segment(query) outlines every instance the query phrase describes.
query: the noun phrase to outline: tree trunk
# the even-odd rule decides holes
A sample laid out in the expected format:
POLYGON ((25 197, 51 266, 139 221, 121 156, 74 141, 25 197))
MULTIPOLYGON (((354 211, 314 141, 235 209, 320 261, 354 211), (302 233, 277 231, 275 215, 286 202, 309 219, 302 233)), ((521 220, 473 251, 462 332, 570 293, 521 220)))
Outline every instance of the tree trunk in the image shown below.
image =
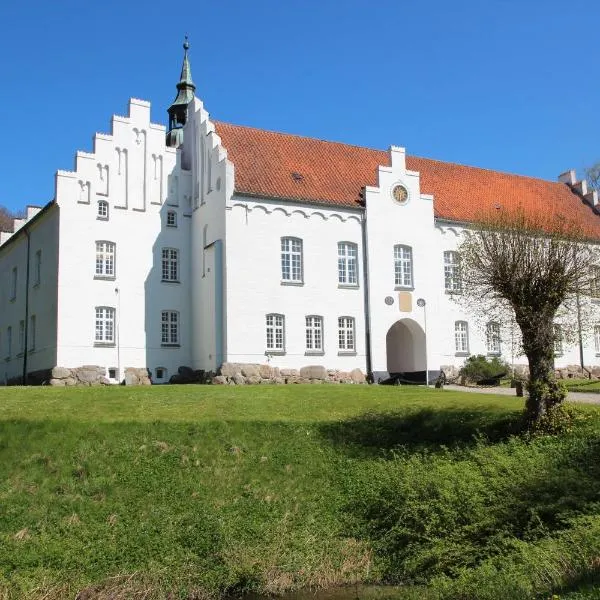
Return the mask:
POLYGON ((532 425, 538 423, 550 408, 562 400, 557 394, 558 386, 555 378, 554 363, 554 330, 553 319, 544 319, 538 314, 526 324, 521 323, 525 353, 529 363, 529 392, 525 409, 527 421, 532 425))

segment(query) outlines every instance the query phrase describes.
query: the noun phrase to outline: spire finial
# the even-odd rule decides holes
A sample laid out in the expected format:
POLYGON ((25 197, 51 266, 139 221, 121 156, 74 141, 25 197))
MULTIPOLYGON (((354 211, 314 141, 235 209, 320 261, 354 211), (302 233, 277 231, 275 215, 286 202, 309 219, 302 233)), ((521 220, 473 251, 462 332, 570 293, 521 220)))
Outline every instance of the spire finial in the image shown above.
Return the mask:
POLYGON ((188 40, 188 36, 189 35, 185 34, 184 43, 183 42, 183 47, 186 53, 189 49, 190 45, 188 40))

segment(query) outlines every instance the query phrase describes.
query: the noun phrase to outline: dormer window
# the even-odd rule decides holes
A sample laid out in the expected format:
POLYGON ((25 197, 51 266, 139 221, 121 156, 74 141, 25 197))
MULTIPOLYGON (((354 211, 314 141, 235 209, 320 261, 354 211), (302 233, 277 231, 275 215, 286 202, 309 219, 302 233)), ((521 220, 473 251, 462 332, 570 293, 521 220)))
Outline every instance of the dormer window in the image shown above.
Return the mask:
POLYGON ((168 211, 166 217, 166 223, 167 227, 177 227, 177 213, 174 211, 168 211))
POLYGON ((108 220, 109 216, 109 207, 108 202, 104 200, 100 200, 99 202, 98 200, 97 218, 100 220, 108 220))

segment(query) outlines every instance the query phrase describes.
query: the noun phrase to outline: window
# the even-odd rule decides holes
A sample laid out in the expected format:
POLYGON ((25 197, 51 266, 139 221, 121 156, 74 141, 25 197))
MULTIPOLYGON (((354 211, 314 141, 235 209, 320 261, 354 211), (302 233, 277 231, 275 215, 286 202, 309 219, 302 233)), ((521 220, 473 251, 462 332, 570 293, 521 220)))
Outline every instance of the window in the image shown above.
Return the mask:
POLYGON ((171 248, 162 248, 162 280, 164 281, 179 282, 178 269, 178 264, 179 260, 178 255, 178 250, 171 248))
POLYGON ((7 351, 7 358, 10 358, 12 354, 12 328, 10 325, 7 329, 6 341, 7 351))
POLYGON ((29 340, 29 350, 34 352, 36 344, 36 316, 33 314, 30 318, 30 326, 28 334, 29 340))
POLYGON ((19 323, 19 354, 23 354, 25 347, 25 322, 26 321, 22 320, 19 323))
POLYGON ((486 338, 487 352, 490 354, 501 354, 500 339, 500 327, 498 323, 494 322, 489 322, 486 327, 486 338))
POLYGON ((108 220, 109 216, 109 207, 108 202, 104 200, 100 200, 99 202, 98 200, 97 211, 97 218, 101 220, 108 220))
POLYGON ((455 350, 457 354, 468 354, 469 352, 468 327, 468 323, 464 321, 455 321, 455 350))
POLYGON ((282 282, 302 283, 303 279, 302 260, 302 240, 295 238, 285 237, 281 239, 281 256, 282 278, 282 282))
POLYGON ((169 227, 177 227, 177 213, 174 211, 168 211, 166 217, 166 225, 169 227))
POLYGON ((96 241, 96 257, 95 276, 98 278, 107 278, 114 279, 115 275, 115 250, 116 246, 114 243, 107 241, 96 241))
POLYGON ((116 367, 112 367, 108 368, 108 378, 111 379, 115 380, 118 378, 117 375, 117 371, 118 371, 116 367))
POLYGON ((38 250, 35 254, 35 263, 33 269, 33 284, 34 286, 42 284, 42 251, 38 250))
POLYGON ((306 316, 306 351, 310 353, 323 353, 323 319, 319 316, 306 316))
POLYGON ((162 311, 161 318, 161 344, 164 346, 175 346, 179 345, 179 313, 176 311, 162 311))
POLYGON ((157 367, 155 370, 155 379, 159 382, 164 382, 167 380, 168 374, 168 370, 164 367, 157 367))
POLYGON ((412 252, 412 248, 408 246, 396 245, 394 248, 395 283, 397 287, 413 288, 413 283, 412 252))
POLYGON ((340 352, 355 352, 355 335, 354 318, 350 317, 338 317, 338 347, 340 352))
POLYGON ((115 318, 115 309, 110 307, 96 307, 95 312, 96 316, 95 323, 95 342, 100 345, 105 344, 114 344, 115 318))
POLYGON ((342 285, 358 285, 357 252, 357 244, 346 242, 340 242, 338 245, 338 283, 342 285))
POLYGON ((462 293, 462 287, 460 275, 459 260, 459 256, 457 252, 453 251, 444 251, 444 270, 445 290, 449 293, 462 293))
POLYGON ((10 299, 12 301, 16 300, 17 292, 17 282, 18 278, 17 269, 15 266, 12 270, 11 277, 10 294, 11 292, 10 299))
POLYGON ((553 324, 554 342, 554 350, 555 354, 563 354, 563 342, 564 338, 562 326, 559 324, 553 324))
POLYGON ((268 314, 266 317, 266 346, 267 352, 276 352, 281 353, 284 351, 285 331, 285 320, 283 315, 275 314, 268 314))
POLYGON ((600 354, 600 325, 596 325, 595 327, 594 325, 594 332, 595 350, 597 354, 600 354))

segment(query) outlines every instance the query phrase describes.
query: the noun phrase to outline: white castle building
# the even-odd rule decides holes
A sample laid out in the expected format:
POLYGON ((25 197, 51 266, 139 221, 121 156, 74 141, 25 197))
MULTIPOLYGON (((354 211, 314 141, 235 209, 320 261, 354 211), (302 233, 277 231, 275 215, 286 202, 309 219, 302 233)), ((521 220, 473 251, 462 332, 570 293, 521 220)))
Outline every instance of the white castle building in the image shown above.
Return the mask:
MULTIPOLYGON (((95 133, 93 152, 76 152, 74 171, 57 171, 54 200, 42 208, 28 207, 26 218, 14 221, 14 232, 0 233, 0 381, 19 382, 24 375, 58 367, 100 366, 111 381, 121 381, 126 367, 148 368, 155 382, 166 382, 182 366, 214 372, 225 362, 261 363, 290 368, 314 365, 347 371, 358 368, 379 378, 391 373, 437 372, 445 365, 460 366, 469 354, 494 354, 512 360, 501 322, 478 323, 451 298, 460 290, 456 251, 464 225, 473 220, 477 210, 503 205, 564 214, 593 225, 600 239, 600 218, 595 210, 598 199, 570 172, 553 182, 410 156, 399 146, 383 151, 222 123, 212 120, 194 91, 186 45, 177 98, 169 109, 169 128, 150 122, 150 103, 131 98, 127 116, 112 116, 111 134, 95 133)), ((600 326, 584 348, 585 364, 595 364, 600 351, 600 326)), ((558 348, 557 365, 579 363, 579 348, 558 348)))

